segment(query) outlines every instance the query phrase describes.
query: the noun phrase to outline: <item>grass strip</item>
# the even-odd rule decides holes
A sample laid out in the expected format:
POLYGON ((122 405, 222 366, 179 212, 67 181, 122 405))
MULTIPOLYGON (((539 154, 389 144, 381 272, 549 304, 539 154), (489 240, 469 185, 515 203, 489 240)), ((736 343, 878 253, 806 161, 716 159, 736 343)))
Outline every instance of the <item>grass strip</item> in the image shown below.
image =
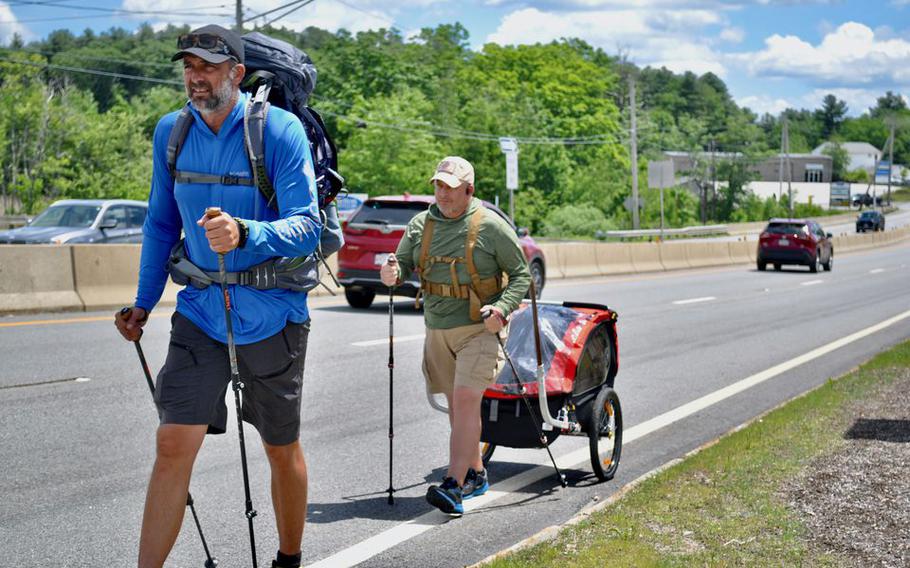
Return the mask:
POLYGON ((847 375, 829 382, 769 413, 743 429, 730 434, 704 450, 646 480, 620 500, 576 524, 564 528, 554 539, 494 560, 489 566, 500 568, 556 566, 588 567, 763 566, 840 566, 844 560, 821 552, 808 545, 807 529, 798 512, 788 508, 781 487, 798 476, 817 457, 843 451, 846 444, 843 435, 855 419, 854 403, 893 383, 910 368, 910 340, 880 354, 847 375))

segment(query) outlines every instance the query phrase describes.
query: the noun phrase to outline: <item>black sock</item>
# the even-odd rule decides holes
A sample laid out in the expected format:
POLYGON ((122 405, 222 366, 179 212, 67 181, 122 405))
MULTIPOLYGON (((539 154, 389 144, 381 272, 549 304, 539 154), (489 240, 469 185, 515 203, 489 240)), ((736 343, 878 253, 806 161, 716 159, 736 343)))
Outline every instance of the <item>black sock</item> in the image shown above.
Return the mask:
POLYGON ((301 558, 301 552, 294 555, 288 555, 283 553, 279 550, 276 557, 276 563, 279 568, 300 568, 301 558))

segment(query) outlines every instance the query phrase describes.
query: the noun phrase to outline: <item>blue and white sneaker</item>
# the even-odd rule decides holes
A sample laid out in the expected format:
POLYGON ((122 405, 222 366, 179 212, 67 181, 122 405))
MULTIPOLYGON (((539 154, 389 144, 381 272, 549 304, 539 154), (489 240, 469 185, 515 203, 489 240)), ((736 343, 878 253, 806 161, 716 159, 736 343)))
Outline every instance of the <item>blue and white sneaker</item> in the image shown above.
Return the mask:
POLYGON ((462 503, 462 488, 458 485, 457 481, 450 477, 446 477, 440 486, 432 485, 427 489, 426 499, 430 504, 436 507, 445 513, 455 516, 461 516, 464 511, 462 503))
POLYGON ((485 469, 478 472, 470 467, 466 476, 464 485, 462 487, 462 499, 465 500, 485 494, 489 488, 489 483, 487 477, 487 473, 485 469))

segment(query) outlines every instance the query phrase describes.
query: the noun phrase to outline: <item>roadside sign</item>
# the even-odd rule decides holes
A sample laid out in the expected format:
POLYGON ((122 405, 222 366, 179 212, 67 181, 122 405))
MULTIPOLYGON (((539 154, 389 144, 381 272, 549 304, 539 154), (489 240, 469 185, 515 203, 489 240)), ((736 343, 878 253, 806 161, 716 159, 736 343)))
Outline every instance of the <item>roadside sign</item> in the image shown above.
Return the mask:
POLYGON ((850 194, 851 184, 847 182, 832 182, 830 185, 830 204, 833 206, 850 206, 850 201, 851 197, 850 194))
POLYGON ((518 153, 518 146, 516 138, 506 137, 500 137, 499 140, 500 148, 503 153, 518 153))
POLYGON ((339 194, 336 199, 339 217, 340 221, 345 221, 362 205, 365 200, 369 197, 367 193, 349 193, 345 194, 339 194))
POLYGON ((509 152, 505 154, 506 160, 506 189, 513 190, 518 190, 518 152, 509 152))
POLYGON ((674 178, 675 172, 672 160, 665 160, 661 161, 649 161, 648 166, 648 186, 652 188, 668 188, 674 186, 674 178))
MULTIPOLYGON (((624 200, 624 205, 627 210, 631 211, 633 202, 631 195, 624 200)), ((638 198, 638 208, 643 209, 645 205, 645 201, 644 198, 638 198)))

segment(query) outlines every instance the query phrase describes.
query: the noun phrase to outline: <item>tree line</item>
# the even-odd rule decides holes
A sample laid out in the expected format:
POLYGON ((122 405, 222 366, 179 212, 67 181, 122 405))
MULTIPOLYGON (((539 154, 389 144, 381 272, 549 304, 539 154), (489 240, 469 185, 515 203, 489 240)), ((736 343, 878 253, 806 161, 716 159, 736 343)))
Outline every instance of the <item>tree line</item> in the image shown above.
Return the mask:
MULTIPOLYGON (((910 112, 901 96, 887 91, 871 110, 851 118, 844 102, 829 94, 815 110, 788 109, 779 116, 759 115, 736 104, 723 81, 714 74, 674 73, 666 69, 641 68, 577 39, 513 47, 488 44, 478 51, 470 50, 467 30, 456 24, 427 28, 407 39, 396 29, 332 33, 312 26, 302 31, 267 28, 260 31, 292 43, 310 54, 318 69, 318 83, 310 103, 322 114, 339 147, 340 167, 350 191, 372 194, 430 193, 429 173, 442 155, 463 155, 475 163, 478 196, 507 206, 504 159, 497 143, 498 136, 517 137, 520 148, 520 190, 516 192, 516 223, 548 236, 591 236, 595 230, 630 228, 632 218, 625 204, 631 193, 629 81, 637 83, 636 109, 643 227, 657 227, 659 216, 657 193, 645 187, 648 159, 660 159, 663 150, 732 152, 739 158, 718 164, 714 173, 723 189, 701 200, 687 188, 671 188, 664 193, 667 225, 763 219, 786 209, 786 204, 759 200, 743 190, 752 176, 749 164, 779 151, 783 120, 788 123, 791 153, 808 152, 824 141, 866 141, 881 149, 888 136, 888 119, 910 120, 910 112)), ((147 198, 151 168, 151 137, 158 118, 185 103, 180 65, 170 62, 177 36, 189 28, 172 26, 159 31, 143 25, 135 33, 116 28, 103 33, 56 31, 44 39, 26 44, 17 37, 0 54, 0 197, 23 212, 34 213, 57 198, 147 198)), ((894 145, 895 163, 910 163, 910 128, 899 128, 894 145)), ((845 170, 842 149, 831 148, 839 180, 860 175, 845 170)))

